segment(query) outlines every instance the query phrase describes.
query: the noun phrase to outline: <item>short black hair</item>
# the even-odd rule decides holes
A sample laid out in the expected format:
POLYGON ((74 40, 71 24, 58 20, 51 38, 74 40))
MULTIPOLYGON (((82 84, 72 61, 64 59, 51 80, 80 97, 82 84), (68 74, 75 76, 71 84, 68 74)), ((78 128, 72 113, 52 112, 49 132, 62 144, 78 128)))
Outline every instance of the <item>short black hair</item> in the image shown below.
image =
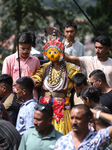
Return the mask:
POLYGON ((105 84, 107 82, 106 79, 105 73, 101 70, 99 69, 98 69, 94 70, 94 71, 90 73, 89 78, 93 77, 92 76, 96 79, 99 80, 97 79, 101 79, 105 84))
POLYGON ((102 44, 103 45, 110 47, 111 46, 111 42, 109 37, 107 36, 101 35, 97 37, 96 36, 95 42, 98 42, 102 44))
POLYGON ((32 37, 30 33, 28 32, 24 32, 20 34, 19 33, 17 40, 17 44, 31 44, 32 46, 32 37))
POLYGON ((67 22, 64 26, 64 30, 66 26, 67 28, 72 26, 72 28, 73 26, 75 30, 77 30, 77 26, 74 22, 70 21, 72 22, 67 22))
POLYGON ((37 110, 43 113, 49 115, 47 116, 52 118, 53 116, 53 109, 51 104, 49 103, 39 103, 41 104, 37 104, 35 107, 35 110, 37 110))
POLYGON ((85 97, 89 97, 88 98, 96 103, 100 101, 98 90, 96 88, 89 86, 87 87, 86 87, 82 90, 81 95, 81 96, 86 102, 87 98, 85 97))
POLYGON ((33 80, 28 76, 23 76, 25 77, 22 77, 18 79, 17 79, 16 83, 23 89, 25 89, 29 92, 32 93, 33 92, 34 84, 33 80))
MULTIPOLYGON (((92 109, 99 110, 102 112, 106 113, 111 114, 110 110, 105 106, 97 106, 92 109)), ((106 127, 110 126, 111 124, 110 123, 100 119, 101 120, 97 120, 99 124, 104 125, 106 127)))
POLYGON ((73 84, 74 82, 77 86, 81 86, 82 84, 87 85, 87 77, 82 73, 76 73, 73 78, 73 84))
POLYGON ((99 105, 101 106, 97 106, 92 109, 98 110, 102 110, 100 111, 106 113, 111 114, 110 110, 105 106, 99 105))
POLYGON ((32 47, 35 47, 36 42, 36 38, 35 34, 31 31, 27 32, 30 33, 30 34, 32 38, 32 47))
POLYGON ((92 112, 91 112, 89 107, 87 105, 83 104, 77 104, 79 105, 75 105, 71 108, 74 109, 84 109, 86 116, 89 117, 89 115, 92 119, 93 115, 92 112))
POLYGON ((12 90, 13 79, 12 78, 9 74, 3 74, 1 75, 0 76, 0 84, 4 84, 8 89, 12 90))

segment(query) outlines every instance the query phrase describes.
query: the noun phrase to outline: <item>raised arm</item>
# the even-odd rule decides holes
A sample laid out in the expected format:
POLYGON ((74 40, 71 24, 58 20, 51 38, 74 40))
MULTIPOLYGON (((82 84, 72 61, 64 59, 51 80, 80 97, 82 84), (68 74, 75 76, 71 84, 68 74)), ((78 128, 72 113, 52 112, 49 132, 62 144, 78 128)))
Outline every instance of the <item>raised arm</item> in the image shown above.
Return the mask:
POLYGON ((97 110, 91 109, 91 110, 93 114, 94 119, 98 119, 98 118, 107 122, 111 124, 111 126, 109 131, 109 135, 112 139, 112 115, 107 113, 101 112, 97 110))
POLYGON ((80 66, 80 64, 79 57, 73 56, 68 55, 65 51, 64 55, 65 53, 65 60, 74 64, 78 66, 80 66))

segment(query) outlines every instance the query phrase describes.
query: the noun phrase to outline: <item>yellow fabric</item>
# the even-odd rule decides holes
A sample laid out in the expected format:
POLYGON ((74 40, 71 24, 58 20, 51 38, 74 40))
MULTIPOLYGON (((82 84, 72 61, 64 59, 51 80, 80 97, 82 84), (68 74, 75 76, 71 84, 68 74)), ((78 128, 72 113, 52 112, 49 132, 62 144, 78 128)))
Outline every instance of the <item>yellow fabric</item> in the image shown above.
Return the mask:
MULTIPOLYGON (((53 74, 52 72, 52 78, 51 76, 52 83, 56 83, 60 72, 60 70, 58 71, 53 68, 52 70, 53 74)), ((48 79, 48 83, 50 83, 50 79, 48 79)))
POLYGON ((65 110, 64 113, 64 121, 60 120, 59 119, 58 124, 54 118, 52 121, 52 123, 55 127, 55 129, 64 134, 66 134, 72 130, 70 123, 70 110, 65 110))
POLYGON ((65 104, 63 105, 67 106, 70 106, 70 97, 65 97, 65 104))
POLYGON ((36 72, 35 75, 31 76, 32 78, 36 78, 41 82, 42 82, 43 76, 46 68, 49 64, 50 62, 46 63, 45 63, 42 65, 40 67, 36 72))
POLYGON ((71 90, 72 90, 73 86, 73 78, 76 73, 80 72, 80 71, 77 67, 70 63, 66 62, 65 61, 66 65, 66 66, 68 74, 68 92, 67 94, 68 98, 71 90))
MULTIPOLYGON (((64 113, 64 121, 60 120, 59 119, 58 124, 54 118, 52 122, 52 123, 55 127, 55 129, 64 134, 66 134, 72 130, 70 124, 70 110, 65 110, 64 113)), ((70 95, 70 91, 72 90, 73 86, 73 76, 80 71, 79 70, 79 69, 72 64, 67 62, 66 63, 65 61, 68 75, 68 86, 67 97, 71 96, 70 95)), ((49 62, 44 64, 35 72, 37 73, 33 76, 32 77, 36 78, 40 81, 42 82, 43 76, 46 68, 49 64, 51 62, 49 62)), ((57 71, 54 69, 52 71, 53 73, 52 74, 54 79, 57 75, 58 73, 59 75, 59 71, 57 71)), ((69 99, 67 99, 65 105, 66 106, 70 105, 69 104, 69 100, 68 102, 69 99)), ((62 76, 63 78, 63 75, 62 76)))
MULTIPOLYGON (((73 77, 76 73, 80 72, 78 68, 72 64, 67 62, 65 62, 68 74, 68 89, 67 96, 69 96, 69 94, 73 87, 73 77)), ((50 63, 49 61, 48 63, 44 63, 36 72, 35 75, 32 76, 32 78, 36 78, 41 82, 42 82, 43 76, 46 68, 50 63)), ((56 75, 60 72, 58 70, 56 74, 56 70, 54 68, 53 70, 53 75, 58 76, 56 75)))

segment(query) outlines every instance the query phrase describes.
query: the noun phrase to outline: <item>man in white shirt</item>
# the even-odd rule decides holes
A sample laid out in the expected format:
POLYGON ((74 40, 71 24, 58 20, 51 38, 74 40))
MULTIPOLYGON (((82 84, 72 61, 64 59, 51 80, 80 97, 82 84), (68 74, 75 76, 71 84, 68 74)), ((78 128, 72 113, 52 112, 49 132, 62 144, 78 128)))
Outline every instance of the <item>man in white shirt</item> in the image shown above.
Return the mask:
POLYGON ((106 36, 102 35, 100 36, 98 36, 95 40, 95 50, 96 56, 86 56, 82 57, 70 56, 66 53, 65 54, 65 59, 70 62, 82 67, 86 70, 88 79, 89 79, 89 74, 96 69, 100 69, 101 70, 105 73, 107 81, 107 82, 111 88, 112 86, 112 59, 110 58, 108 58, 107 53, 109 52, 111 43, 110 40, 110 38, 106 36))

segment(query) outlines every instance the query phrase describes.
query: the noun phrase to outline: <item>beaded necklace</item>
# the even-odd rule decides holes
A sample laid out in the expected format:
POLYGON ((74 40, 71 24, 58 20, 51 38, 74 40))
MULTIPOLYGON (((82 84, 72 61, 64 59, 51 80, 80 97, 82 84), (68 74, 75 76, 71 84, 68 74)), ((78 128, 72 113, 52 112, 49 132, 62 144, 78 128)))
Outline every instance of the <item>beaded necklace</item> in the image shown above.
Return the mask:
POLYGON ((60 71, 58 76, 55 80, 54 82, 52 79, 52 72, 53 66, 52 63, 50 67, 49 74, 48 83, 53 86, 57 85, 60 81, 62 72, 64 71, 63 64, 64 66, 63 61, 60 68, 60 71), (52 81, 53 81, 53 82, 52 83, 52 81))

